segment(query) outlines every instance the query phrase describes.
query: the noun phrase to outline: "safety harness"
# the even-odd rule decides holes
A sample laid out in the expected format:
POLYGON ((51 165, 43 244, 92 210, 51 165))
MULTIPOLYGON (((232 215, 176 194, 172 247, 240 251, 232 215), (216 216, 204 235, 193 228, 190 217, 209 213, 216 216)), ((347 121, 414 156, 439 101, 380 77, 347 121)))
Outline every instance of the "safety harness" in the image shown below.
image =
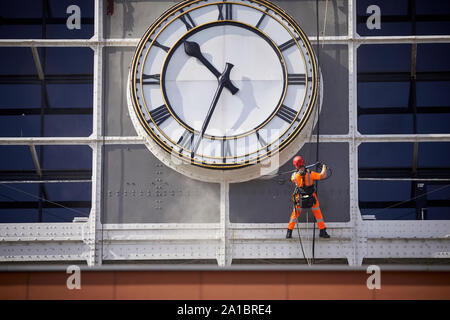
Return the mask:
POLYGON ((301 175, 303 182, 303 186, 301 187, 298 186, 297 183, 292 196, 292 199, 295 205, 300 205, 301 208, 309 208, 313 207, 316 202, 316 199, 313 194, 316 190, 315 189, 315 185, 313 184, 306 186, 306 174, 310 172, 306 170, 305 169, 301 175))

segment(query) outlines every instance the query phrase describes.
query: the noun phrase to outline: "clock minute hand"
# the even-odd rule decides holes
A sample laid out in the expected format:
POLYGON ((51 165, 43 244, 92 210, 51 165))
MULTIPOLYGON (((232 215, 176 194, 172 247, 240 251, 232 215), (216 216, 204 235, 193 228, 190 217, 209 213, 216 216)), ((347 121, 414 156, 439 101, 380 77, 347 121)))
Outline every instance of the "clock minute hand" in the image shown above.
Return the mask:
MULTIPOLYGON (((200 47, 196 42, 185 41, 184 44, 184 48, 187 55, 197 58, 201 63, 213 73, 216 78, 220 81, 219 78, 220 78, 222 74, 205 58, 201 52, 200 47)), ((228 77, 226 81, 223 86, 229 90, 233 95, 237 93, 240 90, 232 84, 228 73, 228 77)))
POLYGON ((199 137, 192 152, 196 153, 197 150, 206 130, 211 119, 211 118, 224 87, 226 87, 226 83, 229 83, 229 78, 231 70, 232 69, 234 65, 230 63, 226 63, 226 66, 224 72, 218 77, 219 85, 216 91, 212 102, 209 109, 206 117, 202 126, 201 132, 199 137))

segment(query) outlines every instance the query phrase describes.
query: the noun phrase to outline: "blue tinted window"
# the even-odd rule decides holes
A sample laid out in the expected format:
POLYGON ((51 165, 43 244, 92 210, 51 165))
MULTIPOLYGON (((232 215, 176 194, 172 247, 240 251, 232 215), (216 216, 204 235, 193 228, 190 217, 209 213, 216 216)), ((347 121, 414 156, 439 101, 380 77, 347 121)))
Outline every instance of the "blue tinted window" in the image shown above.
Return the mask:
POLYGON ((2 98, 0 102, 0 109, 13 108, 35 108, 40 106, 41 98, 41 85, 37 84, 0 84, 0 94, 2 98))
POLYGON ((438 167, 447 168, 450 172, 450 142, 419 142, 418 157, 418 167, 438 167))
POLYGON ((93 102, 92 96, 93 88, 93 84, 47 84, 47 92, 50 105, 54 108, 92 108, 93 102))
POLYGON ((358 117, 358 128, 360 133, 365 134, 413 134, 413 115, 409 114, 390 114, 386 115, 380 114, 382 115, 362 115, 358 117))
POLYGON ((426 71, 450 71, 450 59, 447 58, 450 56, 450 43, 431 43, 429 44, 419 44, 417 48, 417 72, 426 71))
POLYGON ((409 72, 411 65, 411 44, 402 44, 380 45, 375 44, 373 45, 363 45, 358 48, 358 72, 375 72, 388 71, 409 72))
POLYGON ((11 137, 26 137, 43 136, 66 137, 89 136, 92 132, 93 78, 93 51, 88 48, 38 48, 38 58, 44 72, 43 77, 39 76, 32 53, 31 48, 0 48, 0 57, 6 57, 0 64, 0 93, 2 97, 0 104, 0 136, 11 137))
POLYGON ((63 169, 67 170, 74 169, 90 169, 92 166, 92 149, 88 146, 55 146, 52 145, 48 146, 44 146, 44 167, 47 169, 56 169, 60 170, 63 169))
POLYGON ((84 136, 85 137, 91 135, 92 131, 92 115, 46 115, 45 130, 45 136, 49 137, 53 136, 70 137, 84 136))
POLYGON ((424 134, 443 133, 450 133, 450 112, 445 114, 421 114, 417 115, 418 129, 418 133, 424 134))
POLYGON ((416 68, 415 77, 411 73, 411 67, 414 56, 411 45, 386 44, 382 45, 363 45, 358 50, 358 131, 363 134, 417 134, 450 133, 450 83, 449 79, 450 67, 450 44, 418 44, 416 56, 416 68))
POLYGON ((416 213, 414 208, 385 208, 383 209, 360 209, 362 216, 369 215, 375 215, 376 220, 416 220, 416 213))
POLYGON ((40 116, 34 115, 19 115, 15 116, 0 116, 0 136, 5 137, 33 137, 40 136, 40 130, 41 126, 40 121, 41 121, 40 116))
POLYGON ((421 81, 416 83, 417 106, 449 106, 450 98, 450 81, 421 81))
POLYGON ((39 192, 40 184, 0 184, 0 202, 2 206, 0 210, 0 223, 41 222, 72 222, 75 217, 88 217, 91 209, 90 183, 45 183, 42 190, 45 190, 46 198, 39 192), (40 211, 39 207, 43 208, 40 211))
POLYGON ((358 151, 358 159, 359 167, 378 167, 382 168, 395 167, 411 167, 413 156, 413 143, 392 143, 386 142, 384 143, 364 143, 359 146, 358 151))
POLYGON ((377 107, 405 107, 408 105, 410 88, 410 84, 407 82, 358 82, 358 106, 363 108, 368 107, 372 108, 377 107))
MULTIPOLYGON (((34 170, 35 168, 31 153, 29 146, 24 146, 20 145, 18 146, 0 145, 0 170, 34 170)), ((39 150, 36 150, 38 154, 39 157, 39 150)))
POLYGON ((358 187, 359 207, 362 215, 374 215, 377 220, 407 220, 411 219, 446 220, 450 219, 450 185, 445 179, 450 179, 450 142, 419 142, 418 147, 417 157, 414 156, 414 143, 387 143, 364 143, 359 146, 358 153, 358 166, 359 182, 358 187))
POLYGON ((410 198, 411 190, 411 181, 359 181, 359 201, 402 201, 406 200, 410 198))
POLYGON ((79 48, 75 47, 61 48, 46 48, 46 67, 45 72, 49 74, 92 74, 93 70, 93 50, 89 48, 79 48))
MULTIPOLYGON (((0 47, 0 74, 3 75, 35 74, 37 73, 33 57, 31 48, 23 47, 0 47)), ((41 48, 38 48, 38 52, 41 52, 41 48)))

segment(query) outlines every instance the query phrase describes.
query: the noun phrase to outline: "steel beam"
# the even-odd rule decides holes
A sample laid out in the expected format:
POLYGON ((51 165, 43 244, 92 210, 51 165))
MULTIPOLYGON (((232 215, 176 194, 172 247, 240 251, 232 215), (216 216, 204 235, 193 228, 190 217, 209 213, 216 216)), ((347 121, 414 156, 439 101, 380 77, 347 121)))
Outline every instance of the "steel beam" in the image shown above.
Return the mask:
POLYGON ((31 49, 35 65, 38 75, 39 78, 42 82, 44 79, 44 74, 40 60, 38 52, 36 47, 31 47, 31 49))
POLYGON ((93 181, 90 179, 76 180, 78 179, 70 180, 61 180, 57 179, 55 180, 16 180, 12 181, 4 180, 0 180, 0 184, 18 184, 37 183, 88 183, 93 181))
MULTIPOLYGON (((417 208, 414 200, 405 201, 360 201, 359 204, 360 209, 375 209, 396 208, 417 208)), ((427 200, 427 207, 450 207, 450 200, 427 200)))
POLYGON ((359 143, 372 142, 441 142, 450 141, 450 134, 406 134, 384 135, 380 135, 376 134, 372 135, 365 135, 357 134, 356 139, 359 143))
MULTIPOLYGON (((358 115, 370 115, 393 114, 408 114, 415 112, 408 107, 384 107, 366 108, 358 106, 358 115)), ((450 113, 450 106, 424 106, 422 107, 416 107, 416 114, 445 114, 450 113)))
POLYGON ((450 178, 450 169, 440 168, 420 168, 416 169, 416 172, 412 172, 410 167, 406 168, 384 168, 375 167, 371 168, 359 168, 359 178, 405 178, 430 179, 435 179, 442 178, 446 179, 450 178))
MULTIPOLYGON (((64 107, 60 108, 44 108, 43 113, 45 115, 89 115, 93 113, 92 108, 75 108, 64 107)), ((34 115, 41 115, 41 108, 8 108, 6 109, 0 109, 0 116, 13 116, 34 115)))
MULTIPOLYGON (((93 106, 93 131, 91 138, 97 140, 90 145, 93 149, 92 181, 93 179, 92 192, 92 206, 88 224, 88 240, 89 250, 87 258, 87 262, 89 266, 98 265, 102 265, 103 255, 103 227, 101 222, 102 200, 103 174, 103 157, 105 138, 103 122, 104 121, 103 88, 103 69, 104 50, 101 45, 97 45, 93 47, 94 49, 94 61, 93 106)), ((95 0, 95 19, 94 34, 93 39, 97 41, 103 41, 103 17, 104 13, 103 6, 103 0, 95 0)))
POLYGON ((34 145, 31 145, 29 146, 33 161, 36 171, 36 172, 40 178, 43 175, 42 170, 40 164, 35 147, 34 145))
POLYGON ((41 171, 37 173, 33 170, 0 170, 0 175, 3 181, 31 180, 39 181, 40 180, 54 180, 52 181, 61 180, 90 180, 92 175, 92 171, 88 169, 84 170, 83 169, 73 170, 54 170, 40 169, 40 165, 38 170, 41 171))
MULTIPOLYGON (((136 38, 119 38, 96 40, 94 35, 94 37, 90 39, 0 39, 0 47, 94 47, 98 46, 107 47, 136 47, 140 40, 136 38)), ((347 44, 351 42, 358 44, 374 44, 417 43, 450 43, 450 35, 428 36, 360 36, 355 33, 352 37, 350 32, 350 36, 331 36, 319 37, 319 42, 327 44, 347 44)), ((310 42, 315 43, 317 42, 316 37, 310 37, 310 42)), ((351 23, 349 20, 349 30, 351 23)))
POLYGON ((360 44, 388 44, 411 43, 450 43, 450 35, 440 35, 438 36, 364 36, 366 37, 355 36, 354 41, 360 44))
MULTIPOLYGON (((410 72, 358 72, 358 82, 408 82, 411 80, 411 76, 410 72)), ((435 72, 417 72, 415 77, 416 81, 450 81, 450 71, 437 71, 435 72)))
MULTIPOLYGON (((42 204, 42 208, 91 208, 91 201, 53 201, 51 202, 44 200, 42 204)), ((0 201, 0 209, 36 209, 40 206, 38 201, 0 201)))
POLYGON ((91 135, 90 137, 33 137, 25 138, 27 137, 18 138, 0 137, 0 145, 67 145, 91 145, 97 143, 104 143, 105 145, 112 144, 143 144, 144 140, 140 137, 101 137, 97 138, 91 135))

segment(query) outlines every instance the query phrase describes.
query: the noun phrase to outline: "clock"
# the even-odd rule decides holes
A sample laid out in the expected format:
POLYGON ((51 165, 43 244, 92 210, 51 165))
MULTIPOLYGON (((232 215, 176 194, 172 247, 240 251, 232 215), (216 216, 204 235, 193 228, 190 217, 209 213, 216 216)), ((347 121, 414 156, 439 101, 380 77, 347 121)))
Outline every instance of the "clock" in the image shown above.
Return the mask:
POLYGON ((317 103, 319 92, 319 70, 314 53, 306 36, 294 20, 281 9, 268 1, 250 0, 221 1, 217 0, 187 0, 177 4, 161 15, 148 29, 138 44, 130 69, 128 85, 128 102, 131 118, 139 135, 145 138, 146 144, 156 157, 172 168, 188 176, 205 181, 245 181, 260 176, 263 168, 272 162, 279 166, 297 152, 310 134, 312 124, 311 115, 317 103))

